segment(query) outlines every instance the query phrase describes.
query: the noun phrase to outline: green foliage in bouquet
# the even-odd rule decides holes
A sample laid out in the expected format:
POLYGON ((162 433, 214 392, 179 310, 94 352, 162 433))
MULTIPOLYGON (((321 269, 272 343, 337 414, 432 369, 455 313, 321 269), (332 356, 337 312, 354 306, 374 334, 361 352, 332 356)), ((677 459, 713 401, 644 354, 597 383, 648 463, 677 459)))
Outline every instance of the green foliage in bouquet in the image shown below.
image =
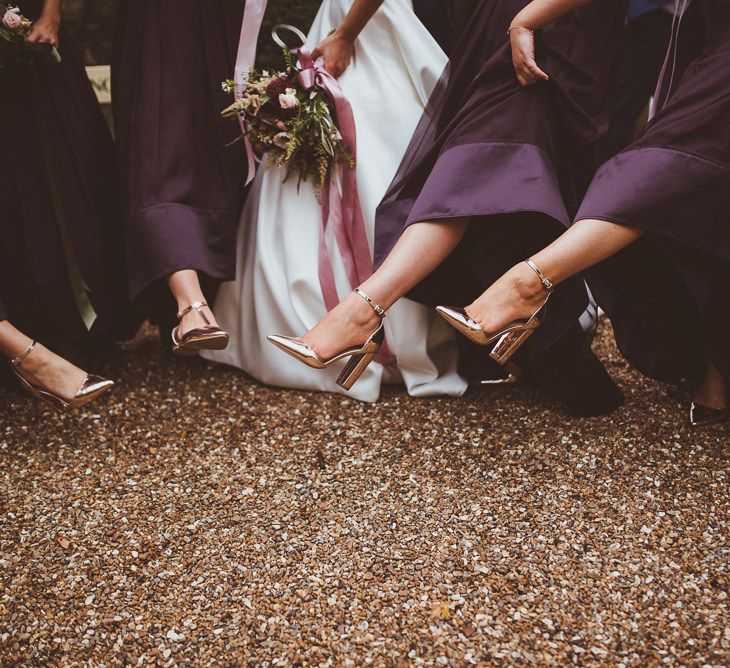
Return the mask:
MULTIPOLYGON (((266 168, 281 167, 285 169, 284 181, 296 174, 299 184, 312 178, 317 196, 330 178, 333 167, 339 164, 354 166, 354 158, 350 149, 345 143, 337 127, 332 106, 325 91, 317 85, 308 90, 303 88, 297 77, 299 70, 293 56, 284 50, 285 71, 273 73, 251 69, 236 101, 222 112, 223 117, 244 119, 247 135, 257 155, 266 155, 266 168)), ((229 80, 223 83, 224 91, 232 93, 236 91, 236 82, 229 80)))

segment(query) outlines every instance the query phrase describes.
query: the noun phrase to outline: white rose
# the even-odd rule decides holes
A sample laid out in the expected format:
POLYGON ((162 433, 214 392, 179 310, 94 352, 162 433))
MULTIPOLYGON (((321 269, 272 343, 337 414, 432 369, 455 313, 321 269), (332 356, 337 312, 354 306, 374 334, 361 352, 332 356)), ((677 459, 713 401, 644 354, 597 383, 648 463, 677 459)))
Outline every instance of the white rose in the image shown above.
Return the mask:
POLYGON ((285 93, 279 95, 279 100, 280 106, 284 109, 292 109, 298 105, 298 101, 295 89, 287 88, 285 93))

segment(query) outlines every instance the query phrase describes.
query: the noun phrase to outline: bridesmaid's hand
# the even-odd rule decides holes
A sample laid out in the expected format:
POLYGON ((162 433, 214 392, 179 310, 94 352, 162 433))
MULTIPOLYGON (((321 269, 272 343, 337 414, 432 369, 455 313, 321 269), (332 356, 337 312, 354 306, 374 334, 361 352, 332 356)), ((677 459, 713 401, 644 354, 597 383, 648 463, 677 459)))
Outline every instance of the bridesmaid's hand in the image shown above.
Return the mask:
POLYGON ((60 24, 60 16, 48 16, 42 15, 39 19, 34 22, 26 36, 26 41, 31 44, 42 43, 46 43, 50 44, 54 47, 59 47, 58 35, 60 24))
POLYGON ((512 52, 513 65, 520 85, 525 86, 533 85, 540 80, 548 80, 549 76, 538 67, 535 58, 535 46, 534 33, 531 29, 522 27, 514 27, 510 29, 509 34, 512 52))
POLYGON ((336 31, 324 39, 312 52, 312 56, 314 60, 321 56, 324 60, 326 70, 337 79, 346 70, 351 61, 354 48, 354 41, 336 31))

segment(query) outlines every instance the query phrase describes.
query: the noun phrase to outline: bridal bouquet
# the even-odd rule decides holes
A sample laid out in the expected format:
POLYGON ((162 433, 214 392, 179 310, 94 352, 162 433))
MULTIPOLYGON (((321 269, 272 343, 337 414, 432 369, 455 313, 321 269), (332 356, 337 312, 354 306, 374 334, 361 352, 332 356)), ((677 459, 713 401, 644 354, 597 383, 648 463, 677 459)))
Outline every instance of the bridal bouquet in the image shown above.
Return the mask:
POLYGON ((22 15, 19 7, 10 5, 0 2, 0 67, 7 61, 27 59, 40 63, 55 63, 60 62, 60 56, 57 50, 51 44, 27 44, 25 37, 32 25, 32 21, 22 15))
POLYGON ((352 152, 335 123, 336 109, 330 92, 314 78, 303 76, 305 71, 289 52, 285 50, 286 70, 273 73, 249 69, 245 83, 239 87, 234 80, 223 81, 223 91, 236 94, 236 101, 222 112, 222 116, 241 120, 245 136, 258 156, 267 155, 266 167, 278 166, 286 169, 285 180, 296 173, 299 183, 312 178, 318 195, 328 182, 334 166, 342 164, 352 167, 355 163, 352 152))
POLYGON ((30 29, 32 22, 21 14, 18 7, 6 5, 0 2, 0 47, 4 53, 14 47, 22 46, 25 41, 25 33, 30 29))

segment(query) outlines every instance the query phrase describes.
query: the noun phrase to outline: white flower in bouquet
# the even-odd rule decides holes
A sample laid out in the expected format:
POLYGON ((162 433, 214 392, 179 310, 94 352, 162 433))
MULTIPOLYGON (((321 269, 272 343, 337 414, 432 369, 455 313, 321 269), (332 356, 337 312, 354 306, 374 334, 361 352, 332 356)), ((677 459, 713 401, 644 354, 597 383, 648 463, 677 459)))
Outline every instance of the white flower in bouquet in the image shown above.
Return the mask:
POLYGON ((292 109, 296 107, 299 103, 296 94, 296 90, 292 88, 287 88, 285 92, 279 95, 279 103, 282 109, 292 109))

